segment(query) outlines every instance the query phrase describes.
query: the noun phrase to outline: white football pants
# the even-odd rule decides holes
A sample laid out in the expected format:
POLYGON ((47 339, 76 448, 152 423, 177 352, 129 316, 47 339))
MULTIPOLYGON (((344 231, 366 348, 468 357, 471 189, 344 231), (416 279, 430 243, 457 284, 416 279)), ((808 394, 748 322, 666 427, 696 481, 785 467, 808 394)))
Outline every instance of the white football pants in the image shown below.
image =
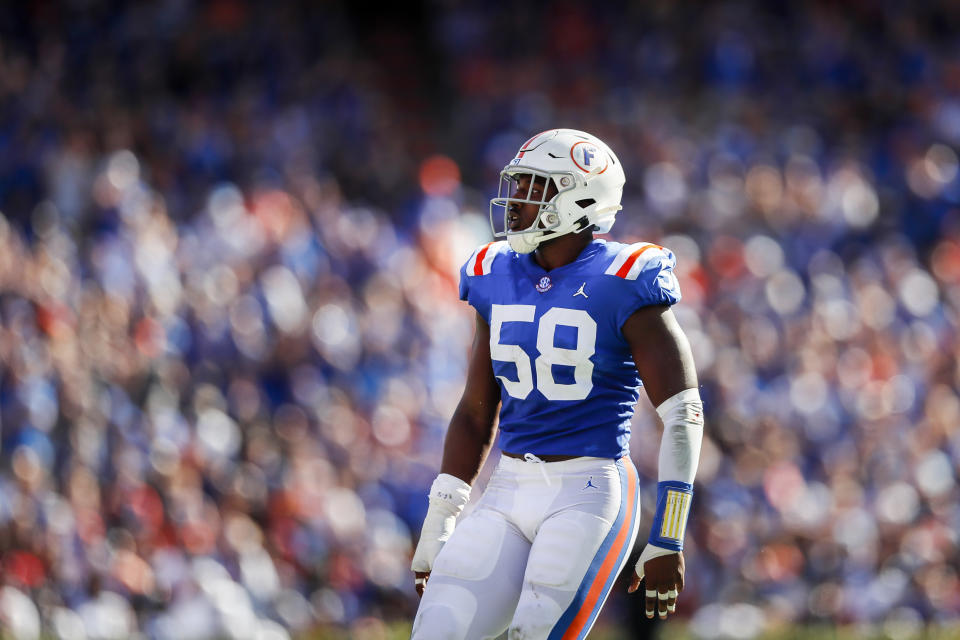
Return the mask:
POLYGON ((510 640, 569 640, 586 638, 635 542, 639 520, 638 476, 629 456, 618 460, 586 457, 556 462, 531 462, 502 456, 477 507, 460 522, 437 557, 413 625, 412 640, 476 640, 496 638, 507 629, 510 640))

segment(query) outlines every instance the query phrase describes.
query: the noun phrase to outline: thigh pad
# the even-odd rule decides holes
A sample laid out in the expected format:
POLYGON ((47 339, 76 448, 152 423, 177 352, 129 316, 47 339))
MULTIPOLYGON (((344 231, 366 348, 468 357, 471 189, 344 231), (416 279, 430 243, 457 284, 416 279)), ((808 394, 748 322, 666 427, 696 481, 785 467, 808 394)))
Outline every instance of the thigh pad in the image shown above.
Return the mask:
POLYGON ((549 519, 542 524, 532 547, 527 567, 526 580, 534 584, 574 591, 578 588, 605 537, 609 531, 612 523, 595 515, 582 512, 565 512, 549 519))
POLYGON ((505 521, 495 516, 480 512, 474 512, 460 523, 435 560, 433 571, 433 575, 445 575, 460 579, 476 581, 488 578, 496 567, 501 554, 508 525, 505 521))

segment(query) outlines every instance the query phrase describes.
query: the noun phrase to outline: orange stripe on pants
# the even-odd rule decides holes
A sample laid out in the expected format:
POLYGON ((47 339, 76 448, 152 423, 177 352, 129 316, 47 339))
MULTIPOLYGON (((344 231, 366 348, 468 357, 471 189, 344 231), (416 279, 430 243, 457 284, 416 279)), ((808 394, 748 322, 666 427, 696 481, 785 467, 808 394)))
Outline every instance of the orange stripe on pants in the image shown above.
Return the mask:
POLYGON ((636 508, 637 476, 632 463, 628 460, 624 465, 628 476, 628 494, 627 505, 628 511, 625 515, 621 528, 602 565, 581 607, 563 636, 563 640, 575 640, 586 626, 601 595, 605 585, 612 572, 616 568, 619 557, 629 539, 633 524, 634 512, 636 508))

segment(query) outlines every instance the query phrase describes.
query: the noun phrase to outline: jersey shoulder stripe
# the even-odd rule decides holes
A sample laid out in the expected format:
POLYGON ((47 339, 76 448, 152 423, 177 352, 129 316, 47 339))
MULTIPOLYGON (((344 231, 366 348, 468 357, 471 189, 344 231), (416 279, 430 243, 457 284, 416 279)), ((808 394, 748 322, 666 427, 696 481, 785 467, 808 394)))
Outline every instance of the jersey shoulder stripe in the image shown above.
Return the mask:
POLYGON ((629 280, 636 280, 645 264, 655 257, 664 257, 664 247, 651 243, 641 242, 623 247, 605 272, 606 275, 612 275, 629 280))
POLYGON ((466 272, 468 276, 478 276, 490 274, 495 257, 505 250, 508 246, 507 241, 498 241, 488 243, 480 247, 476 250, 468 261, 466 272))

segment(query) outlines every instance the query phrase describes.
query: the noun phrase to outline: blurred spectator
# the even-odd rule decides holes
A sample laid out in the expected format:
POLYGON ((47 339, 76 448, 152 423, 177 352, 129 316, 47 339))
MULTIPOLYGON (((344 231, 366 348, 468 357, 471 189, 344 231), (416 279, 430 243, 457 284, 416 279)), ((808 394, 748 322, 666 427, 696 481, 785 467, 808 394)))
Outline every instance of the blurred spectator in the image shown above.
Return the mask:
MULTIPOLYGON (((960 77, 956 3, 611 3, 602 6, 437 2, 367 18, 345 3, 170 2, 15 3, 0 12, 0 623, 17 637, 110 638, 278 638, 345 627, 378 638, 385 621, 409 619, 415 603, 408 561, 472 336, 472 315, 456 297, 456 269, 487 235, 486 204, 500 167, 532 132, 561 125, 588 130, 608 141, 625 164, 629 181, 615 238, 658 241, 677 252, 684 301, 676 310, 695 349, 708 417, 688 554, 688 586, 680 605, 697 637, 748 637, 796 623, 848 624, 897 637, 960 618, 958 323, 960 303, 960 77)), ((644 403, 635 422, 634 456, 646 476, 645 506, 654 500, 657 423, 644 403)), ((617 591, 604 620, 620 625, 631 602, 617 591)))

